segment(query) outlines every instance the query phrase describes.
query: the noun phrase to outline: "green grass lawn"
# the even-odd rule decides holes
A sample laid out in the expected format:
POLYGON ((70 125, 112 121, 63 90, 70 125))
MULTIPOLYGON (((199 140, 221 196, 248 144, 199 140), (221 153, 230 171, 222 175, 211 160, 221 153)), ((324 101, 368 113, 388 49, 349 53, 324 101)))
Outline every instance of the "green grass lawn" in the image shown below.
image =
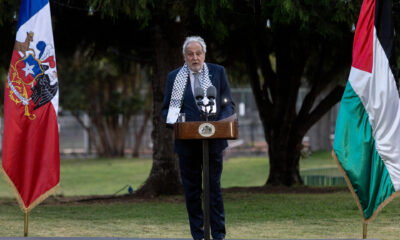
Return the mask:
MULTIPOLYGON (((311 238, 361 238, 362 230, 361 217, 352 196, 349 192, 343 192, 324 194, 287 194, 231 193, 225 192, 224 197, 228 238, 246 239, 311 238)), ((183 196, 163 196, 152 200, 136 200, 130 203, 86 204, 42 204, 31 211, 29 230, 30 236, 101 237, 190 238, 183 196)), ((130 185, 136 190, 147 177, 151 167, 151 159, 87 159, 85 160, 61 160, 61 183, 57 195, 71 196, 90 195, 104 195, 113 194, 124 188, 119 194, 127 194, 126 185, 130 185)), ((269 166, 266 157, 232 157, 225 161, 222 182, 223 187, 242 186, 262 186, 268 177, 269 166)), ((23 232, 23 214, 17 205, 9 188, 4 181, 0 181, 0 236, 21 236, 23 232)), ((388 205, 368 227, 368 237, 383 240, 399 239, 400 231, 398 224, 400 220, 400 201, 396 199, 388 205)), ((332 168, 336 166, 329 152, 317 152, 299 162, 303 173, 332 168)))
POLYGON ((309 156, 300 160, 300 166, 301 172, 312 170, 329 168, 333 168, 337 169, 337 165, 335 161, 334 161, 332 157, 331 152, 325 151, 316 151, 318 152, 314 152, 309 156))
MULTIPOLYGON (((361 238, 362 226, 359 213, 351 194, 347 192, 340 192, 331 194, 260 194, 234 193, 224 194, 226 215, 227 238, 244 239, 306 239, 361 238)), ((40 205, 31 212, 29 230, 30 236, 97 237, 116 237, 167 238, 190 238, 185 207, 181 195, 172 197, 162 197, 148 202, 140 201, 129 203, 99 204, 86 204, 40 205)), ((397 240, 400 233, 398 225, 400 218, 400 202, 397 198, 383 210, 375 221, 368 225, 368 237, 383 240, 397 240)), ((23 232, 23 215, 13 200, 1 200, 0 205, 0 236, 21 236, 23 232)))
MULTIPOLYGON (((123 194, 127 193, 127 185, 131 185, 133 189, 137 189, 149 175, 152 163, 151 159, 132 159, 124 158, 122 159, 82 159, 70 160, 72 159, 61 160, 60 187, 57 194, 66 196, 89 195, 107 195, 114 194, 122 189, 118 194, 123 194)), ((264 185, 267 179, 269 171, 269 165, 267 157, 236 157, 225 160, 221 183, 223 188, 238 186, 259 186, 264 185)), ((329 152, 315 152, 310 157, 300 160, 301 171, 307 174, 310 170, 314 171, 324 171, 325 168, 330 168, 336 171, 336 165, 332 159, 329 152)), ((13 193, 4 181, 0 181, 0 198, 5 197, 13 197, 13 193)))

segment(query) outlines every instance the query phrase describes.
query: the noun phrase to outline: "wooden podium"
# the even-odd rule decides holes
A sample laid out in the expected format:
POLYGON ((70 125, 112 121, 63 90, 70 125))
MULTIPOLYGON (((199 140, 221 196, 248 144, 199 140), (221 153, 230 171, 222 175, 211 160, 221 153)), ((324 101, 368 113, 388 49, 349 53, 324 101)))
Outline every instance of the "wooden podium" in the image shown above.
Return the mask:
POLYGON ((175 123, 174 127, 175 139, 187 140, 191 140, 195 139, 202 140, 203 148, 203 179, 204 197, 203 201, 204 215, 204 240, 210 240, 210 202, 209 179, 209 148, 208 143, 210 139, 238 139, 238 122, 236 119, 236 115, 232 115, 231 117, 218 121, 187 122, 181 122, 175 123))

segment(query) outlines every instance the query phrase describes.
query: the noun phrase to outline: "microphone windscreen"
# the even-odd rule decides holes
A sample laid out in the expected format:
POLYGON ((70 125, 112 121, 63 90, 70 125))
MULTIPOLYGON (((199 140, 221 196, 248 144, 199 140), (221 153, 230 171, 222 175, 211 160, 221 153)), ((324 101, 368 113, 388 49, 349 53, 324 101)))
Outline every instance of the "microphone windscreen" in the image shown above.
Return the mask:
POLYGON ((202 88, 198 87, 194 89, 194 91, 195 99, 200 100, 204 98, 204 90, 202 88))
POLYGON ((216 97, 217 91, 215 87, 214 86, 210 86, 207 90, 207 98, 211 98, 215 99, 216 97))

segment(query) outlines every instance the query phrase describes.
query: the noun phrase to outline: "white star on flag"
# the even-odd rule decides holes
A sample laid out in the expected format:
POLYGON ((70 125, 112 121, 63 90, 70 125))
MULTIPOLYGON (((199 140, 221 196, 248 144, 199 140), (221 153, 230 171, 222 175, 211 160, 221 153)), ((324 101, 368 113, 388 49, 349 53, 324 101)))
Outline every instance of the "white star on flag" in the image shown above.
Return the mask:
POLYGON ((26 64, 25 68, 21 69, 25 71, 25 77, 29 75, 30 74, 34 75, 33 69, 34 67, 34 65, 29 65, 29 63, 26 63, 26 64))

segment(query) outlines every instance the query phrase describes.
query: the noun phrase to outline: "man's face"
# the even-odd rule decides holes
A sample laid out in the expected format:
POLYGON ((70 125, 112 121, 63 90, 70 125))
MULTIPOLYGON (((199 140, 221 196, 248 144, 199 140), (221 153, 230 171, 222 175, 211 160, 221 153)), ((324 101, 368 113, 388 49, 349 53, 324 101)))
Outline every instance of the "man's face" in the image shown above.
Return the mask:
POLYGON ((190 70, 194 71, 195 72, 199 72, 201 69, 203 65, 205 58, 205 54, 200 43, 196 42, 191 42, 187 44, 185 52, 184 59, 190 70))

